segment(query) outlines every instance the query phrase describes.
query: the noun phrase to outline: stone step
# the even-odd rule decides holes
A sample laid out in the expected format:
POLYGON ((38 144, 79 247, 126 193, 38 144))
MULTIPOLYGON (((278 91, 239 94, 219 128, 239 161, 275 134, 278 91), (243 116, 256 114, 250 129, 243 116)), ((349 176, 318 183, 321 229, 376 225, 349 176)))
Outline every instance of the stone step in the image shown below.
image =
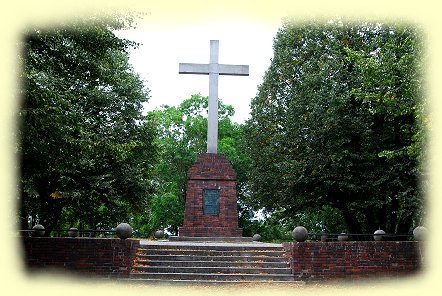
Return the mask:
POLYGON ((168 255, 181 256, 179 255, 188 256, 213 256, 217 257, 221 256, 252 257, 278 257, 282 256, 286 253, 280 249, 279 251, 273 250, 252 250, 254 249, 246 250, 227 250, 223 251, 215 250, 186 249, 185 249, 139 249, 136 255, 153 255, 164 256, 168 255))
POLYGON ((204 280, 180 280, 158 279, 132 278, 126 279, 119 279, 119 281, 127 282, 128 284, 145 285, 152 285, 156 286, 160 285, 173 286, 206 286, 229 285, 248 285, 253 284, 254 287, 263 285, 263 287, 274 286, 274 285, 279 286, 286 287, 287 285, 294 286, 304 286, 306 282, 302 281, 279 281, 275 280, 269 281, 261 280, 263 281, 248 281, 244 280, 238 281, 226 280, 222 281, 204 280))
POLYGON ((132 271, 136 273, 181 273, 185 274, 190 273, 200 274, 204 273, 213 274, 261 274, 286 275, 291 275, 291 269, 287 267, 285 268, 271 268, 251 267, 247 268, 241 267, 216 267, 212 266, 194 267, 180 267, 158 266, 134 266, 132 271))
POLYGON ((268 262, 246 261, 239 262, 231 261, 180 261, 174 260, 170 261, 160 260, 135 260, 135 266, 158 266, 181 267, 202 267, 206 266, 221 267, 235 267, 250 268, 254 267, 261 268, 285 268, 289 267, 289 263, 284 260, 283 262, 268 262))
POLYGON ((180 261, 224 261, 245 262, 287 262, 287 259, 282 257, 257 256, 250 257, 244 256, 204 256, 182 255, 137 255, 137 260, 149 260, 160 261, 158 260, 173 261, 175 260, 180 261))
POLYGON ((293 275, 289 274, 288 275, 272 274, 249 274, 243 273, 239 274, 197 273, 139 273, 135 272, 130 274, 130 279, 141 279, 174 280, 193 280, 197 281, 201 280, 212 281, 293 281, 293 275))
POLYGON ((283 248, 279 245, 274 244, 268 245, 262 245, 244 244, 236 246, 235 245, 227 244, 223 245, 219 244, 195 244, 185 245, 163 244, 151 244, 149 245, 143 245, 138 249, 141 251, 148 250, 146 251, 155 250, 175 250, 179 249, 192 250, 200 250, 223 251, 228 251, 232 250, 237 251, 245 251, 249 250, 264 251, 283 251, 283 248))
POLYGON ((253 242, 253 238, 251 237, 196 237, 176 236, 170 236, 168 239, 173 242, 242 242, 253 242))
POLYGON ((131 270, 130 279, 139 282, 153 282, 157 281, 173 283, 178 282, 184 283, 205 282, 210 283, 225 282, 295 282, 290 266, 289 261, 285 256, 285 252, 281 244, 242 243, 206 242, 159 242, 145 241, 137 251, 135 260, 131 270))

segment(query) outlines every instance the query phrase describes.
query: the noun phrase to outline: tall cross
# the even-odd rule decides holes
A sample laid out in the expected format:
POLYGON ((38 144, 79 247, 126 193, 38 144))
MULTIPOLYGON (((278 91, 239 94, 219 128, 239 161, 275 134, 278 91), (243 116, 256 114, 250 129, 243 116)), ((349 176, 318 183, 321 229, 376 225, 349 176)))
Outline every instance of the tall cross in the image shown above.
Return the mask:
POLYGON ((207 146, 207 153, 217 153, 218 131, 218 76, 221 75, 249 76, 249 65, 236 65, 220 64, 218 63, 219 51, 219 40, 210 40, 210 64, 180 63, 179 66, 179 74, 200 74, 209 75, 209 100, 208 123, 207 146))

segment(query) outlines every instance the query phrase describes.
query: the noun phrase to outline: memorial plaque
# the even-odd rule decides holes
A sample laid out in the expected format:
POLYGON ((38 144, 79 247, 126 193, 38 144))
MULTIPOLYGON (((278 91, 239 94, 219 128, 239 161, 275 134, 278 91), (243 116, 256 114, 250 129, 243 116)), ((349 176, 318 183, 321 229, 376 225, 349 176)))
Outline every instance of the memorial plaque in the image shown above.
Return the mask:
POLYGON ((205 215, 212 215, 216 216, 219 215, 219 190, 217 189, 205 189, 203 193, 203 210, 205 215))

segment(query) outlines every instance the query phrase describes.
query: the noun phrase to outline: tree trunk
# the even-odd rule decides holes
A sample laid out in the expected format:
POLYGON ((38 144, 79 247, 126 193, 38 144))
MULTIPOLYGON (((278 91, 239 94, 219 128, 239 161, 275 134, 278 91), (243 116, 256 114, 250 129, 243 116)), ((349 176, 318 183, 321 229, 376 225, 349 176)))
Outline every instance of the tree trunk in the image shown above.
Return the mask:
MULTIPOLYGON (((362 233, 362 230, 360 224, 355 218, 349 210, 347 206, 344 202, 340 201, 338 205, 341 210, 343 214, 344 219, 348 229, 347 229, 349 233, 358 234, 362 233)), ((351 238, 354 240, 359 240, 364 239, 360 236, 355 236, 351 238)))

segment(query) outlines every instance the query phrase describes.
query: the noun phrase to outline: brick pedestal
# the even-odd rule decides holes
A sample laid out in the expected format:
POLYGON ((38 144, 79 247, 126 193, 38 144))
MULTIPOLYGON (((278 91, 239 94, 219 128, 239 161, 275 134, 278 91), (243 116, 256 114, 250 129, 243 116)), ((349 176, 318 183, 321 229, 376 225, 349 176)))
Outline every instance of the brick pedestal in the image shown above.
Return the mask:
POLYGON ((184 225, 179 228, 179 236, 198 237, 242 237, 242 229, 238 227, 237 199, 236 192, 236 173, 228 161, 220 154, 205 153, 201 155, 194 165, 188 170, 188 186, 186 198, 184 221, 184 225), (204 191, 217 191, 219 195, 219 210, 217 214, 212 213, 208 214, 204 212, 204 191))

